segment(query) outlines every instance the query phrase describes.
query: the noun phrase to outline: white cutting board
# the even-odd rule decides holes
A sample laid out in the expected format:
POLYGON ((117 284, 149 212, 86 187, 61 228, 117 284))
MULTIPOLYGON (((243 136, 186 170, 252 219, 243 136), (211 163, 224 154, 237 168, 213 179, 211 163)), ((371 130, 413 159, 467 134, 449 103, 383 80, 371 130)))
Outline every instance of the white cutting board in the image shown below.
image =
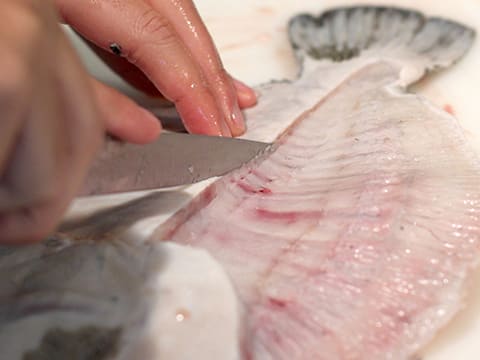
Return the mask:
MULTIPOLYGON (((297 66, 291 53, 286 34, 286 24, 289 17, 294 14, 305 11, 317 13, 328 7, 341 5, 364 4, 368 1, 308 0, 197 0, 196 4, 213 37, 222 56, 226 68, 235 76, 251 85, 259 84, 274 79, 294 78, 297 71, 297 66)), ((478 110, 475 106, 479 101, 480 72, 476 69, 480 64, 480 39, 463 60, 452 68, 423 82, 417 90, 440 106, 449 106, 460 120, 478 153, 480 154, 480 123, 477 119, 478 110)), ((422 356, 422 360, 480 360, 480 311, 480 270, 472 283, 466 307, 448 327, 438 335, 422 356)), ((441 2, 433 0, 393 0, 376 2, 372 4, 393 5, 414 8, 430 15, 441 16, 460 21, 480 30, 480 0, 446 0, 441 2)), ((77 201, 72 208, 71 215, 83 214, 97 208, 104 208, 136 198, 140 194, 126 194, 117 196, 99 197, 77 201)), ((175 196, 168 202, 167 211, 158 216, 140 222, 128 230, 131 236, 143 237, 187 201, 184 196, 179 201, 175 196)), ((75 41, 90 71, 98 77, 127 91, 131 91, 109 71, 84 47, 75 41)), ((183 193, 193 195, 204 186, 206 182, 182 189, 183 193)))

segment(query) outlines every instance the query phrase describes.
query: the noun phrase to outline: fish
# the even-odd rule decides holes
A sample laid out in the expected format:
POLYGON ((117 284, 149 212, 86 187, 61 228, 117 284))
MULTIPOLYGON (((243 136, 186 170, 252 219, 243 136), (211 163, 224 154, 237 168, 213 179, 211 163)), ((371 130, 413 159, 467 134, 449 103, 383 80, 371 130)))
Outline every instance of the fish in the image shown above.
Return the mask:
MULTIPOLYGON (((469 280, 480 259, 480 162, 456 118, 420 95, 409 92, 410 86, 431 72, 450 66, 461 59, 474 41, 475 31, 461 24, 441 18, 429 18, 413 10, 376 6, 336 7, 317 16, 303 13, 289 22, 289 37, 300 65, 299 77, 293 81, 275 81, 258 87, 259 104, 246 112, 248 130, 244 138, 273 143, 269 150, 238 169, 211 183, 194 199, 181 198, 186 205, 157 227, 147 239, 131 239, 111 227, 112 218, 128 222, 128 205, 106 214, 107 222, 88 221, 64 227, 40 244, 18 248, 0 247, 0 346, 6 359, 125 359, 340 360, 412 359, 461 310, 469 280)), ((133 204, 139 216, 153 213, 171 194, 159 193, 133 204)))
POLYGON ((233 283, 245 312, 242 359, 277 359, 410 359, 460 310, 467 278, 479 261, 480 170, 477 156, 469 146, 463 131, 455 118, 419 95, 408 93, 408 87, 429 72, 454 64, 472 44, 473 30, 445 19, 427 18, 417 12, 393 8, 373 7, 351 7, 332 10, 319 16, 299 15, 290 22, 290 37, 298 58, 304 61, 302 73, 296 81, 269 84, 261 88, 259 106, 247 112, 250 139, 275 142, 273 150, 216 182, 195 200, 156 230, 151 241, 165 241, 205 249, 222 264, 233 283), (279 135, 273 131, 273 122, 286 125, 279 135))

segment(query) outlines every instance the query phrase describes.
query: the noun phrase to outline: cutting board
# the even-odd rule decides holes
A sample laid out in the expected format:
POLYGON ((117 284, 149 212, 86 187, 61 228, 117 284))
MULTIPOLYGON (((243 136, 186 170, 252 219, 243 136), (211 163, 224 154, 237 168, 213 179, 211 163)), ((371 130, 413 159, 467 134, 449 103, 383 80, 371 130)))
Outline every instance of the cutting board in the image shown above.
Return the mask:
MULTIPOLYGON (((328 7, 342 5, 365 4, 365 1, 305 0, 245 0, 241 1, 197 0, 196 4, 214 39, 226 67, 231 74, 251 85, 255 85, 277 79, 293 79, 298 69, 287 39, 286 26, 289 17, 300 12, 318 13, 328 7)), ((413 89, 440 106, 451 110, 459 119, 475 149, 480 153, 480 124, 475 106, 477 102, 480 74, 476 67, 480 64, 480 46, 478 40, 464 59, 451 69, 435 75, 424 81, 413 89)), ((440 333, 422 355, 422 360, 476 360, 480 358, 480 310, 480 271, 472 281, 464 308, 449 326, 440 333)), ((152 207, 154 211, 144 211, 142 216, 137 216, 130 226, 122 226, 125 236, 141 239, 145 237, 157 226, 207 185, 208 181, 167 192, 152 207)), ((480 0, 437 1, 433 0, 393 0, 376 2, 378 4, 407 7, 417 9, 429 15, 442 16, 462 22, 480 31, 480 0)), ((134 214, 144 198, 148 198, 148 193, 136 193, 77 200, 69 211, 69 217, 74 218, 102 208, 109 215, 108 209, 126 203, 127 212, 134 214)), ((90 72, 100 79, 123 90, 145 104, 155 105, 127 86, 104 66, 79 40, 73 39, 90 72)), ((121 216, 125 220, 125 209, 121 216)))

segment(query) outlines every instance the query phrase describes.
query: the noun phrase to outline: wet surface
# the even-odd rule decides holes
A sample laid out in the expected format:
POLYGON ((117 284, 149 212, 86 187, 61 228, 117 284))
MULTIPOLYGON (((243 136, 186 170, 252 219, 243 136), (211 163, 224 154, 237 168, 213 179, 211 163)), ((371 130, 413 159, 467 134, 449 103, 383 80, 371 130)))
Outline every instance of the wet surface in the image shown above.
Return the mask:
MULTIPOLYGON (((213 0, 197 0, 196 5, 204 18, 220 51, 226 68, 234 75, 251 85, 267 82, 276 79, 293 78, 297 73, 297 65, 285 34, 285 22, 291 15, 307 11, 317 15, 322 9, 332 6, 365 3, 364 1, 312 0, 266 0, 260 5, 254 0, 236 3, 213 0)), ((442 108, 447 104, 452 108, 459 119, 474 147, 480 151, 480 125, 478 121, 477 92, 480 74, 477 70, 480 59, 480 47, 478 39, 473 48, 461 62, 451 69, 428 78, 414 89, 442 108)), ((480 344, 477 339, 480 332, 480 297, 478 296, 480 280, 480 271, 469 287, 470 294, 466 300, 466 307, 454 320, 433 342, 422 356, 422 360, 448 360, 453 359, 476 360, 480 351, 480 344)), ((461 21, 471 26, 480 25, 480 2, 476 0, 460 0, 456 2, 440 2, 432 0, 419 1, 413 0, 386 0, 374 3, 414 8, 433 16, 442 16, 461 21)), ((89 69, 103 79, 109 79, 111 84, 125 86, 100 64, 90 57, 87 62, 89 69)), ((107 198, 100 207, 105 208, 109 203, 116 204, 122 196, 107 198)), ((185 191, 193 197, 202 187, 198 186, 185 191)), ((130 203, 131 214, 135 212, 135 203, 130 203)), ((175 206, 168 206, 172 213, 176 211, 175 206)), ((143 98, 143 102, 148 104, 150 100, 143 98)), ((100 200, 94 200, 90 202, 100 204, 100 200)), ((142 232, 149 228, 142 225, 142 232)), ((88 228, 87 221, 81 227, 88 228)), ((161 220, 168 216, 166 212, 161 220)), ((181 200, 178 207, 183 205, 181 200)), ((108 216, 109 212, 103 213, 108 216)))

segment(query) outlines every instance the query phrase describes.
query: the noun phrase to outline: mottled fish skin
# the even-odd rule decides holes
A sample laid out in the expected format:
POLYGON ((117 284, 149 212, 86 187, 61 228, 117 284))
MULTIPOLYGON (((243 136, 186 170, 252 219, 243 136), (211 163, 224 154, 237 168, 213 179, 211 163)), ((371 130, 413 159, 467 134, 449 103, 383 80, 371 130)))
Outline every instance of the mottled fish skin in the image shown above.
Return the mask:
POLYGON ((206 252, 199 249, 187 249, 174 244, 158 244, 86 238, 73 240, 57 235, 41 244, 14 248, 0 247, 0 336, 1 360, 124 360, 191 359, 197 356, 202 359, 234 359, 238 347, 239 309, 232 285, 222 269, 206 252), (207 321, 209 325, 209 332, 199 332, 207 321), (185 342, 192 347, 184 347, 185 342), (217 346, 219 341, 224 345, 217 346))
POLYGON ((455 23, 440 19, 427 19, 417 12, 373 7, 335 9, 317 18, 303 14, 291 22, 291 37, 300 58, 305 58, 303 73, 297 82, 270 84, 262 87, 259 107, 247 112, 250 128, 246 137, 263 141, 276 140, 272 151, 219 180, 157 230, 151 241, 167 240, 208 250, 226 269, 246 310, 245 331, 247 340, 242 350, 244 359, 309 359, 342 360, 409 359, 435 335, 461 307, 466 281, 479 259, 480 163, 468 144, 456 119, 419 96, 406 93, 405 87, 422 77, 427 71, 452 64, 462 56, 473 40, 473 31, 455 23), (267 133, 272 121, 286 125, 281 133, 267 133), (337 63, 324 59, 333 56, 337 63))

